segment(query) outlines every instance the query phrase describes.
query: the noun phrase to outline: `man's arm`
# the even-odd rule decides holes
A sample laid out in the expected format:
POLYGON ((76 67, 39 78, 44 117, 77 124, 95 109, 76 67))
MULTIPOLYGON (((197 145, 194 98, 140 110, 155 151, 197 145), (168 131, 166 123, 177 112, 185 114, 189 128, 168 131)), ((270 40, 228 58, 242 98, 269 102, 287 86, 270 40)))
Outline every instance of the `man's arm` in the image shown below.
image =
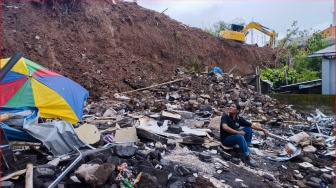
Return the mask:
POLYGON ((266 137, 268 136, 268 131, 265 129, 261 127, 259 123, 252 123, 251 128, 256 130, 263 131, 266 137))
POLYGON ((245 132, 243 131, 238 131, 231 128, 226 124, 224 122, 222 125, 223 130, 229 133, 234 134, 238 134, 245 135, 245 132))

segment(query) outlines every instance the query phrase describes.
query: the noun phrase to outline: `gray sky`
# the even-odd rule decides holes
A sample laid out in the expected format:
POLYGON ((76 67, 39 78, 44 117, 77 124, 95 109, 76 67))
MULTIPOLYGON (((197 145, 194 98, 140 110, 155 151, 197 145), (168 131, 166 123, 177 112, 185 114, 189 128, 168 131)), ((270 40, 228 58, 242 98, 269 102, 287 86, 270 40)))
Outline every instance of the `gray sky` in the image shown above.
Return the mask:
MULTIPOLYGON (((237 18, 241 18, 247 23, 253 20, 279 33, 279 39, 285 36, 286 30, 291 28, 293 21, 298 21, 298 26, 300 30, 313 28, 313 31, 322 30, 330 26, 332 22, 332 4, 333 0, 320 0, 292 1, 288 0, 276 1, 249 1, 210 0, 206 1, 198 0, 138 0, 138 5, 160 12, 168 8, 164 13, 174 19, 184 24, 194 27, 203 28, 211 26, 216 22, 221 21, 229 22, 237 18)), ((264 36, 258 31, 254 29, 254 43, 260 43, 264 36)), ((250 36, 246 40, 251 40, 250 36)), ((265 40, 269 40, 267 36, 265 40)))

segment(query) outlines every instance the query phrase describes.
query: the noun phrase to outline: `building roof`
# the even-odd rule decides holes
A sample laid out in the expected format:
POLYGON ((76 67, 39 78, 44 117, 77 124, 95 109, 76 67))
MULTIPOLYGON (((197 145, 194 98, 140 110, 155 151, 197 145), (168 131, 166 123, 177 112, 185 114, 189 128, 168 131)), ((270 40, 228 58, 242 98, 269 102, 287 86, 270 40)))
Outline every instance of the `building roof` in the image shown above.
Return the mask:
MULTIPOLYGON (((300 47, 305 45, 305 43, 308 39, 312 37, 312 35, 308 35, 301 37, 297 37, 291 38, 287 40, 284 46, 287 47, 294 44, 295 42, 296 44, 296 45, 300 47)), ((280 40, 275 40, 275 46, 277 47, 279 43, 282 39, 280 40)), ((267 41, 267 45, 269 42, 270 41, 267 41)))
POLYGON ((336 51, 335 45, 331 45, 333 46, 330 46, 326 48, 316 52, 313 54, 308 55, 308 57, 324 57, 331 56, 335 56, 335 49, 336 51))
POLYGON ((315 80, 303 82, 293 84, 281 86, 280 88, 285 88, 296 87, 300 89, 306 88, 318 85, 321 85, 322 83, 322 79, 319 79, 315 80))

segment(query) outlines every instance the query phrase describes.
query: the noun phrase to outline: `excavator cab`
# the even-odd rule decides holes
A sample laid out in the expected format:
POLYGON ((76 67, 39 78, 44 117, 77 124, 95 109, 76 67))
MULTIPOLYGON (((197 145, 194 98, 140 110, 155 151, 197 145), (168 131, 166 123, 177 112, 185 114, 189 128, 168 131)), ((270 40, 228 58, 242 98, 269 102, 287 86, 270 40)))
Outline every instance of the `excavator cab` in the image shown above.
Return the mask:
POLYGON ((243 25, 234 24, 230 24, 228 27, 229 30, 240 32, 241 31, 245 28, 244 27, 243 25))

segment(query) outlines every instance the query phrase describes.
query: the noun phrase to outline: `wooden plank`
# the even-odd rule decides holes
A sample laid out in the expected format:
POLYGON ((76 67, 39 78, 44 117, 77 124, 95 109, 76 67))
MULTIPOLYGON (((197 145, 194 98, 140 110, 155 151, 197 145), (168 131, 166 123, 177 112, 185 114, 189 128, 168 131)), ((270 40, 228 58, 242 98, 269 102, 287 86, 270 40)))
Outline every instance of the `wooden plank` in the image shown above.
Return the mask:
POLYGON ((33 188, 33 165, 30 163, 28 163, 26 167, 26 171, 25 184, 25 188, 33 188))
POLYGON ((3 181, 14 178, 23 174, 26 173, 26 169, 22 169, 24 170, 17 171, 1 178, 1 181, 3 181))
POLYGON ((137 91, 145 90, 160 86, 169 84, 173 83, 184 80, 182 79, 179 79, 175 80, 159 84, 147 87, 134 90, 123 92, 122 93, 122 94, 127 93, 129 93, 137 91))

